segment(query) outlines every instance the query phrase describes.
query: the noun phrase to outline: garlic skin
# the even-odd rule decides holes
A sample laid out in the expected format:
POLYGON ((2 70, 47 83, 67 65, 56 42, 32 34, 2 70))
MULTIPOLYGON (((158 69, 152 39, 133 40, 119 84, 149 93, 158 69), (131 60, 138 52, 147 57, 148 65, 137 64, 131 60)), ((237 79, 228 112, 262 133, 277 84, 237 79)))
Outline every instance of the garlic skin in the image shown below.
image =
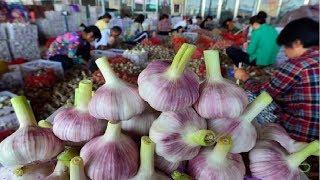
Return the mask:
POLYGON ((131 177, 137 172, 138 166, 138 148, 134 141, 128 137, 121 133, 121 127, 120 123, 115 123, 109 122, 107 128, 106 132, 104 135, 97 137, 86 143, 84 147, 80 150, 80 155, 83 159, 86 173, 90 179, 99 180, 106 180, 104 179, 116 180, 127 179, 131 177))
POLYGON ((97 119, 89 114, 88 107, 88 103, 90 102, 92 95, 92 82, 89 80, 83 80, 79 82, 79 87, 75 91, 75 107, 64 108, 54 117, 53 130, 54 134, 62 140, 69 142, 80 143, 84 143, 99 135, 103 134, 103 131, 105 127, 105 122, 97 119))
POLYGON ((243 180, 246 172, 244 163, 240 154, 233 154, 229 153, 232 143, 231 137, 223 137, 218 141, 217 145, 213 148, 208 148, 204 149, 193 159, 189 161, 188 166, 188 171, 191 176, 195 179, 201 179, 206 180, 204 179, 225 180, 243 180))
POLYGON ((282 148, 283 147, 290 153, 296 152, 300 150, 308 145, 308 143, 304 142, 300 142, 296 141, 290 137, 286 131, 281 125, 274 123, 270 123, 258 130, 258 139, 263 140, 273 140, 281 144, 282 148))
POLYGON ((173 162, 177 162, 191 159, 196 156, 199 152, 201 146, 205 146, 212 145, 214 141, 215 134, 211 131, 207 130, 207 125, 206 120, 202 118, 191 108, 187 108, 176 112, 170 111, 161 113, 158 119, 154 121, 150 129, 149 135, 151 140, 156 143, 156 152, 158 155, 163 157, 167 160, 173 162))
POLYGON ((96 119, 87 112, 80 112, 76 110, 73 108, 66 108, 58 113, 55 117, 55 119, 53 125, 53 131, 57 137, 62 140, 69 142, 80 143, 84 143, 88 141, 97 136, 102 134, 105 126, 105 121, 96 119))
POLYGON ((156 155, 155 158, 155 167, 161 171, 168 175, 171 175, 175 170, 179 170, 180 172, 184 172, 186 168, 187 161, 173 162, 168 161, 164 158, 160 156, 156 155))
POLYGON ((165 62, 161 61, 154 61, 148 64, 148 66, 139 74, 138 81, 138 85, 139 93, 142 98, 149 103, 151 107, 152 107, 158 111, 175 111, 183 109, 191 106, 195 103, 199 96, 199 80, 196 74, 187 68, 184 67, 192 55, 195 49, 192 45, 188 45, 184 44, 179 51, 175 57, 171 65, 165 62))
POLYGON ((155 171, 154 166, 154 159, 155 153, 154 155, 155 145, 148 136, 144 136, 141 138, 140 157, 140 166, 138 171, 136 175, 132 178, 129 180, 168 180, 171 179, 164 174, 160 172, 155 171))
POLYGON ((266 107, 272 102, 272 98, 267 92, 262 92, 249 106, 243 114, 238 118, 228 118, 212 119, 208 120, 208 128, 216 132, 218 137, 229 135, 232 137, 233 145, 230 151, 232 153, 238 153, 247 152, 251 150, 254 146, 256 142, 257 138, 257 133, 255 128, 251 123, 258 114, 266 107))
POLYGON ((100 70, 104 78, 106 79, 106 83, 96 91, 89 105, 89 111, 91 115, 99 119, 106 119, 114 122, 118 121, 127 120, 131 118, 136 115, 140 114, 144 111, 145 107, 145 102, 141 98, 136 87, 132 85, 126 83, 120 79, 115 75, 106 58, 100 58, 95 61, 100 70))
POLYGON ((33 164, 25 166, 17 167, 18 168, 6 167, 1 167, 0 170, 0 179, 7 180, 42 180, 51 173, 54 169, 55 164, 53 160, 49 162, 37 164, 33 164))
POLYGON ((150 110, 147 110, 142 113, 133 117, 130 119, 126 121, 122 121, 121 123, 121 127, 124 132, 129 135, 134 137, 138 137, 145 136, 149 135, 149 130, 153 122, 158 118, 160 114, 159 112, 155 112, 150 110))
POLYGON ((207 79, 200 87, 200 95, 197 101, 194 105, 195 109, 200 116, 208 119, 225 118, 235 118, 240 116, 248 104, 248 99, 246 94, 244 90, 232 82, 222 77, 220 67, 219 52, 215 50, 205 50, 204 53, 205 61, 207 72, 207 79))
POLYGON ((305 159, 319 150, 319 141, 314 141, 310 143, 300 151, 290 154, 282 147, 276 141, 266 140, 258 141, 255 147, 251 150, 249 154, 250 164, 250 169, 253 176, 260 179, 269 180, 273 180, 277 179, 282 180, 300 180, 300 171, 299 166, 305 159))
POLYGON ((63 142, 54 135, 51 129, 43 128, 38 127, 33 113, 31 108, 29 104, 24 96, 17 96, 13 98, 12 97, 11 102, 13 107, 20 125, 19 129, 9 136, 3 140, 0 144, 0 163, 5 166, 10 166, 25 165, 37 162, 45 162, 50 160, 56 156, 63 151, 64 147, 63 142))

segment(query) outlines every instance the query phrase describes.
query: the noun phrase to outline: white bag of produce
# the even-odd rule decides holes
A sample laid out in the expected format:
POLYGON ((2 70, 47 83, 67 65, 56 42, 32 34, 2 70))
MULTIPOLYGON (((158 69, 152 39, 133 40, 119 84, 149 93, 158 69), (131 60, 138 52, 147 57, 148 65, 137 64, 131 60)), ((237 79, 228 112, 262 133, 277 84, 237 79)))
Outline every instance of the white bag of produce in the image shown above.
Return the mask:
POLYGON ((0 92, 0 132, 3 131, 10 129, 14 129, 19 127, 19 123, 18 122, 15 114, 11 105, 10 99, 16 95, 8 91, 4 91, 0 92))
POLYGON ((8 44, 6 40, 0 40, 0 60, 9 61, 12 59, 9 49, 9 48, 8 44))
POLYGON ((6 89, 16 87, 21 87, 23 84, 23 79, 21 71, 19 66, 17 65, 13 65, 9 66, 9 72, 3 74, 0 79, 0 89, 6 89))
POLYGON ((64 76, 64 72, 62 66, 60 62, 51 61, 47 60, 45 60, 39 59, 41 60, 37 60, 25 63, 21 65, 21 70, 23 75, 25 75, 38 70, 43 69, 53 69, 57 76, 61 78, 64 76))

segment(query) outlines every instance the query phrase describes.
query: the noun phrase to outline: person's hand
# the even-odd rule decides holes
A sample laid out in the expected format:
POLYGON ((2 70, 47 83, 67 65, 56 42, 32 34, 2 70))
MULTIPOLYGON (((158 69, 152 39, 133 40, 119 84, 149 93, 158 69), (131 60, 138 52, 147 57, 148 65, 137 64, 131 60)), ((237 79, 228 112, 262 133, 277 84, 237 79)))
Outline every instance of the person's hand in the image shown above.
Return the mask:
POLYGON ((242 49, 247 49, 248 45, 248 42, 245 42, 242 47, 244 48, 242 49))
POLYGON ((234 77, 237 79, 242 80, 240 81, 246 82, 249 78, 250 76, 249 75, 244 69, 240 68, 235 68, 234 71, 234 77))

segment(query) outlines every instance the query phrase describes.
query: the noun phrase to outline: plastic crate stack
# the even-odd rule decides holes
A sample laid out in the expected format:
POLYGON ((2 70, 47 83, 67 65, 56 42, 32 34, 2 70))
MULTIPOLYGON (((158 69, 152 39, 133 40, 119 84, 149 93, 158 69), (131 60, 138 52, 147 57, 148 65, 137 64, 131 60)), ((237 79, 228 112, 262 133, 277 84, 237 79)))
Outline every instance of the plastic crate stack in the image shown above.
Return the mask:
POLYGON ((40 58, 40 53, 38 41, 38 35, 37 26, 28 24, 12 23, 14 24, 7 24, 7 31, 10 49, 12 54, 13 58, 22 58, 31 60, 40 58))
POLYGON ((9 61, 13 58, 11 56, 9 47, 7 39, 6 30, 6 25, 5 23, 1 23, 0 26, 0 60, 5 61, 9 61))

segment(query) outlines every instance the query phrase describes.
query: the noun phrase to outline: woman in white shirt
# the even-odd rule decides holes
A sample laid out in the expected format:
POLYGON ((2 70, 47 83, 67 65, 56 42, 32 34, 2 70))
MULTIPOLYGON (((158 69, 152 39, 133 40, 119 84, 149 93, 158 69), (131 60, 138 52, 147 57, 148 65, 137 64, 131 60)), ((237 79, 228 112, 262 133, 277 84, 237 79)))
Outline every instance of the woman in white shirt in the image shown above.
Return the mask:
POLYGON ((143 23, 145 19, 144 15, 140 14, 139 14, 136 19, 135 19, 133 24, 130 29, 129 37, 129 41, 133 43, 138 43, 145 39, 146 38, 148 38, 148 33, 145 31, 143 31, 142 23, 143 23))

